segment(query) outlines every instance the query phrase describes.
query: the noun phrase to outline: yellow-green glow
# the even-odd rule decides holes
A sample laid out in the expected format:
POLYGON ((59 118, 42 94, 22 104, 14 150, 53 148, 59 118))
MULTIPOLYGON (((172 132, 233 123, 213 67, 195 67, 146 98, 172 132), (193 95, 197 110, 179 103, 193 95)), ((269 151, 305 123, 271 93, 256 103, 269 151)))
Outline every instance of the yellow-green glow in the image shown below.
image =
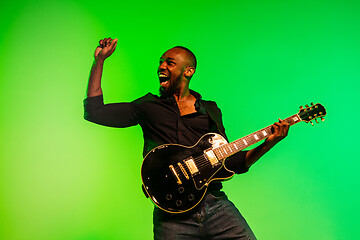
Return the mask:
POLYGON ((299 123, 291 128, 289 136, 252 167, 248 173, 236 177, 224 184, 226 192, 243 214, 259 239, 271 240, 286 239, 323 239, 332 240, 353 239, 360 234, 357 222, 360 212, 358 139, 359 99, 360 59, 359 2, 355 1, 198 1, 166 2, 162 1, 110 2, 101 4, 97 1, 19 1, 2 3, 0 39, 0 98, 1 102, 0 121, 1 138, 0 163, 0 240, 87 240, 152 239, 152 203, 142 194, 140 172, 142 160, 142 132, 139 126, 126 129, 114 129, 95 125, 84 120, 82 104, 94 51, 99 39, 108 36, 120 39, 115 53, 106 62, 103 77, 103 88, 106 102, 130 101, 149 92, 158 93, 156 70, 159 58, 164 51, 173 46, 182 45, 192 49, 198 58, 198 68, 190 86, 201 93, 205 99, 216 100, 222 111, 229 140, 234 140, 297 112, 300 105, 320 102, 328 109, 326 121, 313 127, 309 124, 299 123))

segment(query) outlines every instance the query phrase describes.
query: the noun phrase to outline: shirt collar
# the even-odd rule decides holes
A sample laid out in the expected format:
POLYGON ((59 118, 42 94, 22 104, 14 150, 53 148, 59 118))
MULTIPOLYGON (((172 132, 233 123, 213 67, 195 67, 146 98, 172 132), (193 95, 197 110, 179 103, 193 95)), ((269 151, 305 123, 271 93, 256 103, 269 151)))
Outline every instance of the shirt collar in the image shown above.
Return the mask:
MULTIPOLYGON (((189 89, 191 95, 193 95, 195 97, 197 101, 202 99, 201 93, 200 95, 198 92, 197 92, 193 90, 189 89)), ((153 95, 157 97, 157 98, 164 99, 171 99, 175 97, 172 95, 164 97, 165 96, 153 95)))
POLYGON ((190 94, 194 96, 197 100, 201 100, 202 96, 197 92, 193 90, 190 89, 189 92, 190 90, 190 94))

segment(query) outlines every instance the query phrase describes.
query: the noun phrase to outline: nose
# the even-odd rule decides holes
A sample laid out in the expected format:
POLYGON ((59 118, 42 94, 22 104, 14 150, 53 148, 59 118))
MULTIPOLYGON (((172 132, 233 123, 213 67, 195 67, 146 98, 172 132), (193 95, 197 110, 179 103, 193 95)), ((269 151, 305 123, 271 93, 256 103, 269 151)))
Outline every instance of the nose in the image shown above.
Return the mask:
POLYGON ((166 69, 166 62, 165 61, 161 63, 160 62, 159 69, 166 69))
POLYGON ((166 71, 166 65, 165 67, 164 63, 161 63, 158 68, 158 73, 166 71))

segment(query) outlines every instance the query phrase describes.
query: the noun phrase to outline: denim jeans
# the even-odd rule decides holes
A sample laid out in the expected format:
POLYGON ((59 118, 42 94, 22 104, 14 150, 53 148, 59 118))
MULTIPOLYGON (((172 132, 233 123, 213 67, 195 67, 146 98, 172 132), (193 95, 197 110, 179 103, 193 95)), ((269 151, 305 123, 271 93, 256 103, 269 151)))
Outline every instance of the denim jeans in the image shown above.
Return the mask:
POLYGON ((188 239, 217 240, 231 239, 256 240, 256 238, 246 221, 232 202, 228 200, 227 196, 222 191, 220 196, 216 197, 212 193, 207 193, 200 204, 188 213, 178 214, 169 214, 156 207, 155 207, 153 215, 154 231, 154 240, 184 240, 188 239))

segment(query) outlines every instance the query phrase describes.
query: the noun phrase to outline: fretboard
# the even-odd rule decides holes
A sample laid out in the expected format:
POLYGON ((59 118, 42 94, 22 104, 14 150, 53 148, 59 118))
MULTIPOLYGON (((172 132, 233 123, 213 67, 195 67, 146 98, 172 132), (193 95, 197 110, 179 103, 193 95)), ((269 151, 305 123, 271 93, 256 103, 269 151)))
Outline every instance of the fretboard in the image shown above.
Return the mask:
MULTIPOLYGON (((269 126, 264 128, 246 136, 235 141, 227 144, 224 144, 214 149, 213 150, 216 155, 218 159, 224 159, 260 141, 265 139, 271 135, 272 133, 272 125, 269 126)), ((290 124, 290 126, 302 121, 298 114, 289 117, 283 120, 286 122, 290 124)))

